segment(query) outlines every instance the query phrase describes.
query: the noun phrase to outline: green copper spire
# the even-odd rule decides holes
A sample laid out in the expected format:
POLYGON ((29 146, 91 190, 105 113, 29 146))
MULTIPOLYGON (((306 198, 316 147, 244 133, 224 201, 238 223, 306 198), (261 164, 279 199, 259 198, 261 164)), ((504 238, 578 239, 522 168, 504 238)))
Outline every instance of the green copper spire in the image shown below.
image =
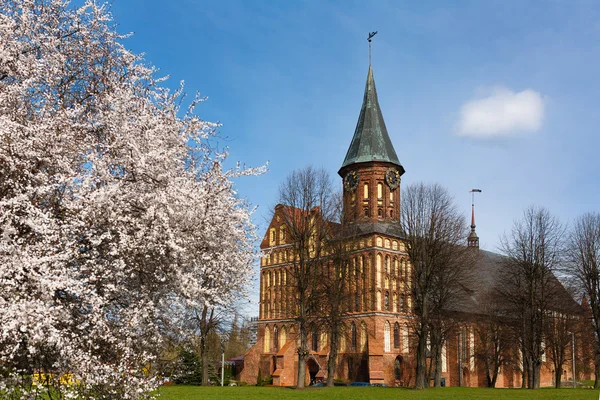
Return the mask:
POLYGON ((382 114, 379 106, 373 73, 371 65, 369 67, 363 102, 353 138, 343 163, 342 168, 352 164, 373 161, 388 162, 399 166, 402 174, 405 170, 400 163, 388 134, 382 114))

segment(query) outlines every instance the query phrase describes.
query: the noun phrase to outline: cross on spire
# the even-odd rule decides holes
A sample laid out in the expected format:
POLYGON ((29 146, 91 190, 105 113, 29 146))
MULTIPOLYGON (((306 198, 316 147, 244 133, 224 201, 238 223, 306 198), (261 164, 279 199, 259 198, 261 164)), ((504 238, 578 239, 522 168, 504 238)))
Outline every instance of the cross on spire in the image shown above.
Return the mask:
POLYGON ((368 38, 369 48, 369 66, 371 66, 371 44, 372 38, 379 32, 375 31, 373 32, 369 32, 368 38))

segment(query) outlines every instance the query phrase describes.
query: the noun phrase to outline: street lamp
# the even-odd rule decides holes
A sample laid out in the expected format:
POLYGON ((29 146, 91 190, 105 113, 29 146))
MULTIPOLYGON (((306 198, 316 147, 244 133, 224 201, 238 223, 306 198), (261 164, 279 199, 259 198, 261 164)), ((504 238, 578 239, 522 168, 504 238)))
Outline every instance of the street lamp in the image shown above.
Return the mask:
POLYGON ((576 388, 576 384, 575 375, 576 377, 575 370, 575 352, 574 333, 572 332, 566 332, 572 335, 572 372, 573 386, 574 390, 576 388))

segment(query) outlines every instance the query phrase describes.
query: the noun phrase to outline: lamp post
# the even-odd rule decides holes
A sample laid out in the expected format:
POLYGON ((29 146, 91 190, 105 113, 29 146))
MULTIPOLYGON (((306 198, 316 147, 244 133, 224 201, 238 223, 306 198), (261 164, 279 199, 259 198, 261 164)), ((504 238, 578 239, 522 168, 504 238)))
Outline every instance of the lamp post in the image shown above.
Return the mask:
POLYGON ((575 389, 577 384, 576 381, 575 376, 576 378, 575 367, 575 349, 574 336, 574 332, 568 332, 566 333, 570 333, 572 337, 572 372, 573 388, 575 389))
POLYGON ((225 360, 224 356, 225 350, 225 340, 222 336, 221 341, 222 358, 221 369, 221 386, 224 386, 224 379, 225 363, 224 365, 225 360))

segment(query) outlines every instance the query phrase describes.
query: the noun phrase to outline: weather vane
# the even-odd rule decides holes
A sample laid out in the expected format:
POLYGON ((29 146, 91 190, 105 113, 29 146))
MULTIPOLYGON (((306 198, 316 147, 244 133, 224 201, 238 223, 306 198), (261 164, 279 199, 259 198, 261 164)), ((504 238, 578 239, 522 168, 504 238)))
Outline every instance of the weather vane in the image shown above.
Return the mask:
POLYGON ((368 36, 369 48, 369 65, 371 65, 371 44, 372 38, 379 32, 375 31, 373 32, 369 32, 368 36))

